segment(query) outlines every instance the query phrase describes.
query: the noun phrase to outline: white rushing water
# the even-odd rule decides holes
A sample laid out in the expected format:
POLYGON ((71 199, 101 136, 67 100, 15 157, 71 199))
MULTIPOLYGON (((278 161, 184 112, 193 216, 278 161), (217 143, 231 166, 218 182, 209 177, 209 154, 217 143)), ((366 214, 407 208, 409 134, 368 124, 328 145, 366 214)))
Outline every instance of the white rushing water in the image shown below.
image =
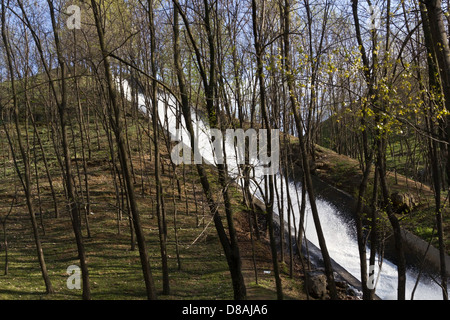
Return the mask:
MULTIPOLYGON (((356 278, 360 281, 360 268, 358 248, 354 228, 341 217, 341 213, 328 202, 318 198, 317 203, 321 224, 330 256, 356 278)), ((183 116, 176 119, 175 100, 172 96, 167 96, 158 103, 159 119, 164 128, 168 130, 172 140, 180 141, 180 132, 184 144, 190 147, 189 136, 186 130, 177 132, 177 121, 181 122, 181 128, 185 128, 183 116)), ((376 288, 376 294, 382 299, 397 299, 397 266, 384 258, 381 270, 377 266, 375 269, 377 281, 376 288)), ((195 112, 192 110, 193 126, 198 143, 199 151, 205 162, 211 164, 215 164, 209 128, 202 120, 197 118, 195 112)), ((428 278, 422 276, 414 295, 414 300, 442 299, 442 292, 439 286, 428 278)), ((305 237, 319 248, 319 245, 309 203, 306 204, 305 237)), ((239 175, 234 146, 229 142, 225 149, 227 165, 230 177, 235 178, 239 175)), ((295 222, 299 222, 299 204, 296 200, 302 198, 295 196, 297 192, 301 193, 301 186, 289 181, 289 190, 293 207, 295 222)), ((406 298, 409 300, 418 275, 412 270, 408 270, 406 287, 407 293, 406 298)), ((261 182, 264 176, 262 167, 257 159, 252 159, 255 169, 255 182, 261 182)), ((139 93, 138 98, 139 109, 145 114, 150 114, 146 106, 150 104, 143 95, 139 93)), ((122 85, 127 98, 131 101, 131 92, 127 81, 123 80, 122 85)), ((279 173, 276 177, 278 191, 285 185, 284 178, 279 173)), ((261 193, 254 182, 251 188, 257 198, 263 199, 261 193)), ((275 202, 274 209, 276 214, 278 206, 275 202)), ((287 203, 287 198, 281 200, 287 203)), ((239 178, 238 183, 242 184, 239 178)))

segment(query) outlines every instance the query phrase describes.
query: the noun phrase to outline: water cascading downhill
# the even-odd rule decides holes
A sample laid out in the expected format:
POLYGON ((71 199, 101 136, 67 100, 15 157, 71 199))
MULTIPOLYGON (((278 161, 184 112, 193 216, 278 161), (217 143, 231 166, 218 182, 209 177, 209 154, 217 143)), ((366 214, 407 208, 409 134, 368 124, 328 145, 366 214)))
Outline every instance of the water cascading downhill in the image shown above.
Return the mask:
MULTIPOLYGON (((330 256, 335 261, 360 281, 360 268, 358 247, 356 237, 356 231, 353 225, 344 219, 342 213, 328 202, 318 197, 316 203, 318 208, 321 224, 330 256)), ((161 123, 171 136, 171 140, 182 141, 185 145, 190 146, 190 137, 184 126, 184 119, 176 119, 176 100, 169 95, 160 98, 158 106, 158 112, 161 123)), ((382 299, 397 299, 397 270, 396 265, 384 258, 380 271, 378 264, 375 268, 376 294, 382 299)), ((193 126, 197 141, 198 151, 201 155, 205 163, 215 165, 215 160, 209 127, 192 110, 192 116, 193 126)), ((414 294, 414 300, 425 300, 429 299, 436 300, 442 299, 442 290, 436 283, 423 274, 414 294)), ((239 167, 236 160, 236 150, 233 144, 229 143, 224 146, 229 177, 236 179, 239 184, 244 185, 239 176, 239 167)), ((264 168, 257 159, 250 159, 254 166, 254 178, 250 188, 257 198, 263 200, 262 189, 255 184, 263 181, 264 175, 264 168)), ((307 202, 305 220, 305 238, 318 247, 318 240, 309 204, 307 202)), ((407 272, 406 296, 409 300, 417 278, 417 273, 410 268, 407 272)), ((299 221, 299 210, 300 206, 297 200, 301 197, 291 196, 294 221, 299 221)), ((148 115, 146 104, 151 99, 146 99, 142 94, 138 94, 138 104, 140 109, 144 114, 148 115)), ((301 184, 289 180, 289 194, 294 195, 301 192, 301 184)), ((131 101, 131 89, 126 80, 121 81, 126 98, 131 101)), ((282 175, 276 174, 277 188, 285 187, 286 183, 282 175)), ((278 214, 278 207, 275 201, 274 206, 274 213, 278 214)), ((285 199, 279 199, 287 203, 285 191, 285 199)))

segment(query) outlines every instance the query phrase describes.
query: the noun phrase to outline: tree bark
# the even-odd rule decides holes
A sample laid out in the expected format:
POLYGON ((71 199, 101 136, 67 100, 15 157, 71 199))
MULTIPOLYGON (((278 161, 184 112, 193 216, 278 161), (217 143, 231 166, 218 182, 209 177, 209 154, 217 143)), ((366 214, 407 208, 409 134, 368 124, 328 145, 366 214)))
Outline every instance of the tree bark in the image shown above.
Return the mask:
POLYGON ((102 55, 110 102, 112 109, 111 125, 114 131, 119 151, 119 158, 123 173, 127 192, 130 201, 130 205, 133 222, 139 249, 139 252, 148 299, 156 299, 156 292, 147 252, 147 248, 143 231, 140 219, 140 215, 137 204, 136 199, 133 182, 133 178, 130 170, 128 154, 123 135, 122 126, 121 122, 123 117, 122 110, 118 104, 109 61, 109 54, 105 46, 104 33, 101 23, 97 4, 95 0, 91 0, 91 4, 95 20, 98 38, 102 55))
POLYGON ((331 300, 337 300, 337 292, 331 262, 322 228, 316 203, 315 193, 312 181, 307 150, 303 130, 303 119, 298 109, 298 103, 295 96, 294 80, 290 72, 292 71, 290 58, 289 54, 290 50, 289 33, 290 23, 290 19, 289 15, 290 11, 290 5, 289 0, 285 0, 284 11, 285 26, 284 37, 286 68, 287 77, 287 81, 291 103, 291 107, 293 112, 295 123, 297 130, 300 147, 304 178, 305 185, 302 187, 307 189, 312 214, 325 267, 325 272, 329 287, 331 300))
POLYGON ((4 125, 5 131, 8 137, 14 159, 14 164, 18 175, 22 183, 26 199, 26 203, 29 213, 31 221, 36 248, 38 258, 47 293, 50 294, 54 292, 51 281, 49 277, 39 233, 36 219, 32 203, 31 194, 31 176, 30 165, 27 152, 23 143, 21 129, 19 121, 19 108, 17 95, 15 85, 15 81, 12 57, 9 40, 7 35, 6 14, 7 9, 3 0, 2 1, 2 10, 1 15, 2 29, 1 27, 3 41, 6 53, 8 69, 10 74, 11 87, 13 98, 13 108, 15 125, 20 152, 24 166, 24 173, 21 172, 15 156, 12 142, 5 124, 4 125))
MULTIPOLYGON (((158 222, 162 263, 163 283, 163 294, 167 295, 170 294, 169 274, 168 270, 167 253, 166 245, 167 239, 167 228, 165 218, 164 206, 162 204, 163 191, 160 173, 160 166, 159 131, 158 120, 159 122, 157 82, 152 80, 151 92, 152 104, 152 116, 154 141, 155 172, 156 194, 156 211, 158 222)), ((154 18, 153 16, 154 4, 153 0, 148 1, 149 9, 148 13, 149 17, 149 24, 151 39, 151 67, 152 75, 156 80, 156 65, 155 56, 156 46, 154 18)))
MULTIPOLYGON (((222 247, 224 251, 231 274, 234 293, 234 299, 239 300, 246 299, 246 289, 241 268, 241 262, 236 241, 232 239, 234 234, 230 234, 231 241, 225 231, 220 214, 218 210, 218 206, 214 200, 212 195, 212 191, 205 171, 202 164, 196 164, 196 167, 204 193, 206 197, 207 201, 222 247)), ((181 98, 181 106, 187 129, 191 139, 191 149, 195 151, 195 135, 192 124, 192 120, 188 96, 181 64, 179 40, 179 32, 178 17, 181 12, 179 2, 174 0, 174 19, 173 23, 174 27, 174 60, 181 98)), ((183 14, 182 16, 188 31, 189 25, 183 14)), ((213 103, 212 98, 208 98, 206 103, 213 103)), ((230 222, 232 218, 227 216, 227 220, 231 228, 230 222)), ((210 89, 206 91, 209 94, 214 91, 210 89)), ((200 58, 199 53, 196 58, 200 58)), ((228 229, 232 231, 234 229, 228 229)))
MULTIPOLYGON (((431 49, 435 52, 437 59, 437 63, 444 97, 444 101, 446 110, 450 110, 450 48, 447 35, 444 24, 441 4, 441 0, 428 0, 423 2, 425 3, 428 16, 428 20, 423 24, 424 32, 431 31, 432 41, 434 49, 431 49)), ((436 215, 439 243, 440 260, 441 282, 444 300, 448 300, 447 276, 445 259, 446 251, 444 239, 443 222, 442 213, 440 208, 436 208, 436 215)), ((447 115, 445 121, 446 128, 444 134, 447 142, 450 143, 450 116, 447 115)), ((447 182, 450 187, 450 159, 449 152, 450 148, 447 143, 447 160, 446 164, 447 178, 447 182)), ((440 188, 436 190, 436 201, 440 203, 440 199, 437 199, 440 195, 440 188)), ((422 18, 425 18, 424 12, 425 8, 421 7, 422 18)), ((433 177, 433 181, 437 182, 437 177, 433 177)))
MULTIPOLYGON (((262 59, 263 51, 262 45, 260 42, 260 35, 258 31, 257 5, 256 0, 252 0, 252 21, 254 41, 255 51, 256 51, 257 75, 259 84, 260 100, 260 107, 264 121, 265 127, 268 133, 267 141, 268 141, 267 151, 271 154, 271 125, 267 114, 265 98, 266 99, 264 78, 263 71, 263 63, 262 59)), ((283 290, 280 275, 278 259, 278 255, 274 233, 273 213, 274 197, 274 185, 273 176, 271 175, 265 177, 268 182, 268 192, 265 193, 265 201, 267 216, 267 221, 269 234, 271 253, 277 292, 277 300, 283 300, 283 290)))
POLYGON ((48 0, 48 2, 53 30, 58 62, 61 75, 60 86, 61 84, 61 101, 57 101, 58 111, 59 116, 64 160, 66 175, 65 179, 72 221, 73 228, 75 235, 82 273, 83 289, 82 295, 84 300, 91 300, 89 276, 86 259, 86 255, 81 230, 80 211, 79 204, 77 200, 73 183, 73 179, 71 159, 67 134, 67 94, 65 66, 65 62, 62 54, 62 50, 58 32, 53 3, 53 0, 48 0))
MULTIPOLYGON (((450 100, 449 84, 450 76, 448 75, 449 69, 442 70, 445 68, 450 68, 450 52, 446 35, 442 35, 443 29, 443 23, 440 11, 440 5, 439 1, 428 1, 427 7, 422 3, 419 4, 421 13, 425 42, 427 49, 427 55, 429 82, 429 90, 434 93, 430 96, 434 99, 430 102, 430 112, 433 117, 433 105, 443 109, 444 103, 448 108, 450 100), (441 91, 444 95, 444 99, 439 99, 441 91), (432 24, 431 19, 435 19, 432 24), (445 48, 439 49, 443 46, 445 48)), ((434 187, 436 211, 435 209, 436 224, 439 242, 440 262, 441 284, 444 300, 448 300, 447 276, 445 258, 446 252, 444 238, 442 209, 441 206, 441 195, 439 159, 437 142, 433 140, 429 142, 429 154, 431 163, 432 179, 434 187)), ((430 121, 430 126, 429 130, 434 133, 432 121, 430 121)), ((449 118, 447 118, 447 129, 450 125, 449 118)), ((447 155, 447 172, 449 169, 448 156, 447 155)), ((447 131, 447 141, 450 141, 450 137, 447 131)))

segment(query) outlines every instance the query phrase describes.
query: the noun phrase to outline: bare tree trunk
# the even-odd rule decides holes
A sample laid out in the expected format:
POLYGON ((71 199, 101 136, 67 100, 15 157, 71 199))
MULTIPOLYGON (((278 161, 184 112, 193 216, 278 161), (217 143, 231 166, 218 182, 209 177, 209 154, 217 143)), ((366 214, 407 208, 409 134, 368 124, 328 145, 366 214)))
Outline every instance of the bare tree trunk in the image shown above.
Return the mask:
POLYGON ((148 299, 156 299, 156 293, 154 285, 153 278, 148 258, 147 248, 141 224, 139 211, 137 205, 133 183, 133 178, 130 170, 128 154, 123 136, 121 120, 123 116, 121 109, 117 102, 115 89, 111 73, 111 69, 109 61, 109 53, 105 46, 103 30, 101 23, 97 4, 95 0, 91 0, 92 7, 101 51, 102 55, 110 102, 112 109, 111 126, 113 127, 119 151, 119 157, 126 185, 127 193, 129 197, 132 216, 138 244, 140 257, 148 299))
POLYGON ((54 36, 56 51, 61 74, 61 78, 60 82, 61 86, 61 101, 57 102, 60 125, 65 168, 66 172, 66 184, 73 227, 75 235, 82 273, 83 289, 82 295, 84 300, 89 300, 91 299, 89 278, 84 245, 81 230, 80 211, 79 204, 77 200, 73 183, 73 179, 71 157, 67 135, 67 95, 65 67, 65 62, 62 53, 61 44, 59 38, 53 3, 53 0, 48 0, 54 36))
MULTIPOLYGON (((158 100, 157 83, 153 78, 151 87, 152 109, 153 133, 154 137, 153 139, 155 151, 154 158, 155 156, 155 172, 156 194, 156 211, 158 222, 159 233, 162 263, 163 283, 163 294, 167 295, 170 294, 170 288, 168 267, 166 241, 167 243, 167 230, 164 206, 162 205, 163 199, 163 191, 160 170, 161 161, 160 163, 159 134, 159 128, 158 124, 159 120, 158 107, 158 100)), ((149 0, 148 5, 149 25, 151 37, 151 65, 152 75, 156 80, 156 63, 155 58, 156 50, 155 29, 153 13, 154 8, 154 4, 153 0, 149 0)))
POLYGON ((5 255, 4 268, 4 276, 8 275, 9 269, 9 262, 8 249, 7 228, 7 221, 12 212, 12 210, 17 200, 17 188, 16 190, 8 212, 2 220, 0 217, 0 223, 2 224, 3 234, 3 246, 5 255))
POLYGON ((6 53, 8 69, 10 74, 11 87, 13 98, 13 106, 14 118, 21 157, 24 165, 24 172, 22 173, 18 165, 12 142, 5 124, 4 125, 5 131, 8 137, 17 173, 21 181, 25 194, 27 207, 30 215, 35 243, 42 274, 46 288, 46 292, 50 294, 54 292, 48 273, 41 243, 36 219, 32 203, 31 194, 31 176, 30 165, 27 152, 23 143, 21 129, 19 121, 19 108, 16 90, 12 56, 6 28, 6 7, 3 0, 2 1, 2 10, 1 15, 2 29, 2 37, 6 53))
MULTIPOLYGON (((231 217, 227 215, 228 226, 231 234, 229 240, 226 233, 218 210, 218 206, 214 200, 212 195, 212 191, 205 171, 202 164, 196 164, 197 170, 200 180, 213 220, 228 263, 231 275, 234 292, 234 299, 239 300, 246 299, 246 290, 241 268, 241 262, 237 244, 232 233, 231 217)), ((180 13, 180 6, 178 2, 174 0, 174 59, 181 96, 182 105, 181 106, 187 129, 191 137, 191 147, 194 151, 195 135, 192 124, 191 114, 187 92, 185 84, 184 76, 181 65, 180 54, 178 17, 180 13)), ((183 14, 183 19, 188 30, 189 30, 187 21, 183 14)), ((212 93, 211 88, 207 92, 207 96, 212 93)), ((214 101, 209 98, 206 103, 211 103, 214 101)), ((212 67, 211 76, 215 71, 212 67)), ((201 59, 198 53, 196 58, 201 59)), ((225 203, 228 200, 224 198, 225 203)))
MULTIPOLYGON (((330 298, 336 300, 338 297, 331 262, 322 228, 316 203, 314 188, 312 182, 307 150, 303 130, 303 120, 301 115, 297 110, 298 103, 294 95, 294 85, 292 76, 288 76, 287 81, 290 94, 291 106, 293 112, 295 123, 297 128, 301 154, 305 184, 302 188, 306 188, 308 195, 312 214, 324 262, 325 270, 330 292, 330 298)), ((289 0, 285 0, 284 11, 285 27, 284 34, 284 38, 286 66, 286 73, 290 75, 291 69, 291 64, 289 54, 290 50, 289 37, 290 19, 289 15, 290 11, 290 5, 289 0)))
POLYGON ((178 212, 177 207, 177 203, 175 197, 175 190, 174 177, 172 177, 171 182, 172 189, 173 191, 172 195, 173 199, 173 218, 174 232, 176 251, 177 263, 178 267, 178 271, 181 271, 182 266, 181 261, 181 259, 179 249, 178 229, 177 222, 177 216, 178 212))
MULTIPOLYGON (((259 81, 260 101, 260 106, 264 123, 268 133, 267 142, 268 140, 267 152, 271 154, 271 125, 267 115, 264 77, 263 72, 263 50, 262 45, 260 42, 260 34, 258 31, 259 26, 258 25, 259 22, 258 18, 256 1, 252 0, 252 24, 253 28, 254 44, 256 52, 257 76, 259 81)), ((273 215, 274 193, 274 185, 273 176, 265 176, 268 180, 268 192, 265 193, 268 229, 269 231, 270 246, 272 255, 272 261, 277 292, 277 300, 283 300, 283 289, 280 276, 277 248, 274 233, 273 215)), ((264 10, 262 7, 262 14, 264 14, 264 10)))
MULTIPOLYGON (((444 100, 446 109, 450 111, 450 48, 443 20, 443 14, 441 6, 441 0, 428 0, 423 2, 425 3, 428 15, 428 19, 427 23, 423 23, 424 32, 431 31, 433 50, 435 52, 441 83, 441 87, 445 98, 444 100)), ((447 276, 445 258, 446 251, 445 247, 443 225, 443 219, 441 210, 437 208, 436 217, 439 242, 440 261, 441 281, 444 300, 448 300, 447 276)), ((447 144, 447 160, 446 164, 447 178, 447 182, 450 187, 450 159, 449 152, 450 148, 447 144)), ((448 143, 450 143, 450 117, 448 114, 445 119, 446 123, 446 130, 444 134, 448 143)), ((436 191, 436 197, 440 197, 440 188, 436 191)), ((422 6, 422 18, 425 19, 424 9, 422 6)))
MULTIPOLYGON (((91 210, 90 190, 89 185, 89 179, 87 165, 85 146, 86 141, 85 140, 84 125, 84 121, 83 109, 82 109, 80 93, 78 80, 76 72, 77 67, 74 63, 74 69, 73 73, 75 84, 76 97, 77 101, 78 111, 78 119, 80 135, 81 145, 82 161, 84 180, 84 185, 86 197, 85 204, 85 221, 88 237, 91 238, 91 236, 88 217, 89 217, 91 210)), ((74 29, 74 44, 76 49, 76 33, 74 29)), ((81 182, 80 184, 80 190, 81 188, 81 182)), ((75 58, 76 61, 76 55, 75 58)))
POLYGON ((385 156, 383 144, 385 143, 384 138, 379 138, 377 142, 378 155, 376 168, 379 172, 380 185, 382 193, 384 207, 393 230, 396 254, 397 258, 398 284, 398 300, 405 300, 406 290, 406 266, 401 229, 398 219, 393 211, 386 179, 385 156))

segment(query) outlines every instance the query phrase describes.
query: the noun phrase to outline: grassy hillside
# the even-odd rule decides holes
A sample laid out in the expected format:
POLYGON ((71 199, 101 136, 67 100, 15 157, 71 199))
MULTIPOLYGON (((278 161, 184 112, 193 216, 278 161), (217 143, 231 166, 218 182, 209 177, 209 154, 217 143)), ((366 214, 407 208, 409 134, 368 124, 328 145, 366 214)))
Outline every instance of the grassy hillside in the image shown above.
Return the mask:
MULTIPOLYGON (((66 283, 68 276, 66 267, 79 264, 76 245, 64 194, 64 188, 57 157, 48 127, 42 124, 38 127, 58 198, 59 218, 55 218, 49 184, 44 170, 43 157, 38 155, 38 162, 32 164, 33 179, 39 178, 39 198, 35 187, 33 191, 34 201, 45 258, 55 293, 47 296, 36 254, 30 220, 23 194, 6 141, 4 129, 0 130, 0 137, 3 147, 0 157, 0 218, 4 221, 17 189, 17 200, 5 224, 5 233, 1 231, 0 272, 0 299, 81 299, 81 290, 68 290, 66 283), (9 273, 4 275, 5 253, 3 242, 3 236, 7 236, 9 273)), ((171 294, 159 299, 233 299, 233 292, 228 267, 210 215, 203 198, 195 167, 186 165, 183 179, 182 167, 176 168, 180 181, 181 195, 173 185, 170 158, 166 148, 162 148, 164 199, 168 225, 168 249, 171 294), (176 225, 180 266, 177 259, 174 220, 176 225)), ((102 128, 97 140, 95 122, 91 122, 91 146, 92 152, 87 164, 91 204, 90 214, 86 216, 83 209, 82 228, 86 250, 93 299, 145 299, 146 295, 137 246, 132 250, 128 212, 118 212, 111 159, 106 132, 102 128), (91 237, 87 233, 88 225, 91 237)), ((148 121, 140 116, 138 121, 128 116, 127 121, 135 180, 135 186, 153 274, 158 292, 162 291, 162 277, 157 218, 153 213, 155 209, 154 162, 151 158, 149 140, 139 128, 148 121), (137 143, 139 137, 143 139, 142 150, 137 143)), ((264 236, 255 244, 257 261, 258 285, 255 281, 246 209, 240 202, 241 196, 239 189, 230 188, 243 261, 243 266, 249 298, 256 299, 276 299, 274 276, 263 271, 272 270, 268 239, 264 236)), ((282 275, 286 298, 305 299, 302 276, 303 272, 296 265, 294 278, 288 278, 286 267, 282 275)), ((74 171, 82 170, 82 165, 78 131, 75 125, 70 134, 74 171)), ((31 147, 30 152, 41 153, 33 137, 33 131, 30 125, 27 132, 31 147)), ((220 194, 214 172, 208 170, 216 194, 220 194)), ((75 180, 78 190, 84 189, 84 177, 81 181, 75 180)), ((161 137, 161 146, 165 143, 161 137)), ((23 134, 26 138, 24 125, 23 134)))
MULTIPOLYGON (((427 167, 427 156, 428 150, 426 138, 407 126, 403 126, 401 132, 392 133, 388 140, 386 154, 386 166, 388 171, 395 172, 412 179, 426 183, 431 184, 430 177, 426 175, 429 170, 427 167)), ((346 125, 337 121, 338 116, 333 116, 321 122, 320 138, 317 144, 341 154, 356 158, 360 152, 355 146, 359 146, 360 142, 356 136, 359 132, 358 124, 353 124, 357 127, 352 128, 351 125, 346 125), (336 129, 339 133, 339 138, 336 129)), ((372 138, 370 129, 368 132, 370 142, 372 138)))

